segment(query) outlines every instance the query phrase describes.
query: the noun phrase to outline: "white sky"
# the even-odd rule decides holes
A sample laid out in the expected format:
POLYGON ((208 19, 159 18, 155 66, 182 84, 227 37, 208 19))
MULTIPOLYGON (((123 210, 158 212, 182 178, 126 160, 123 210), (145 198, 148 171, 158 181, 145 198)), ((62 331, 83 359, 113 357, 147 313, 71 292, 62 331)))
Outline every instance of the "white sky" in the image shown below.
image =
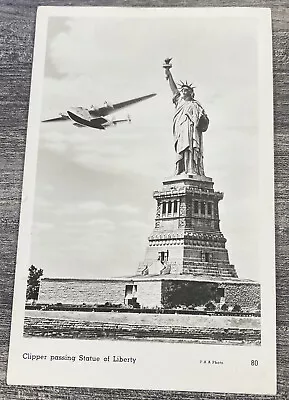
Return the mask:
POLYGON ((40 125, 39 151, 36 182, 36 193, 30 262, 43 269, 46 277, 71 277, 88 278, 135 274, 139 262, 143 260, 148 236, 153 229, 156 203, 152 196, 153 190, 160 188, 163 178, 173 175, 175 159, 172 136, 172 118, 174 111, 168 84, 164 78, 163 61, 168 56, 173 57, 173 74, 176 80, 187 80, 195 85, 196 98, 202 103, 210 119, 210 126, 204 137, 206 175, 213 178, 216 190, 225 192, 225 197, 220 203, 221 230, 228 240, 227 246, 231 263, 235 265, 240 277, 258 279, 258 171, 258 68, 257 25, 255 18, 204 18, 182 17, 161 19, 161 13, 159 18, 103 18, 50 18, 47 36, 47 49, 43 93, 39 95, 42 102, 42 117, 54 116, 72 106, 102 105, 105 100, 113 103, 156 92, 156 97, 121 111, 115 115, 121 117, 130 114, 132 122, 102 131, 85 128, 78 129, 69 122, 40 125))

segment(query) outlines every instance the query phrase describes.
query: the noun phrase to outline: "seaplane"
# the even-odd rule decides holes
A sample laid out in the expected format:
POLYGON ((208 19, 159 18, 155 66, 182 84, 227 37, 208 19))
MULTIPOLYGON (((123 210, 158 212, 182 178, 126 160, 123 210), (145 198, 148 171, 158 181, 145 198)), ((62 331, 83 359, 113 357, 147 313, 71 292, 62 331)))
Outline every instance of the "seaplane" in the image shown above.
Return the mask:
POLYGON ((73 125, 77 127, 88 127, 103 130, 110 126, 114 126, 119 123, 126 122, 131 122, 131 119, 129 115, 124 119, 116 119, 110 115, 121 109, 143 101, 156 96, 156 93, 153 93, 140 97, 132 99, 119 103, 114 104, 110 104, 106 101, 103 106, 99 108, 92 106, 90 108, 80 107, 72 107, 65 112, 61 113, 57 116, 52 118, 42 120, 43 123, 66 121, 68 120, 72 121, 73 125))

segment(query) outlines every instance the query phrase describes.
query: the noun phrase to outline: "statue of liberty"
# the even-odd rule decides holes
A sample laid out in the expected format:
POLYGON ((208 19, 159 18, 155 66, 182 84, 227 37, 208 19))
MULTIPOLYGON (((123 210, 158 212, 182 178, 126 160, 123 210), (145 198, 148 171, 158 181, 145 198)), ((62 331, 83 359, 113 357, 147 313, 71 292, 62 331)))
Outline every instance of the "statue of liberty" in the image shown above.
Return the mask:
POLYGON ((176 167, 175 174, 178 175, 184 173, 190 175, 197 175, 204 176, 203 153, 203 134, 207 129, 209 124, 209 120, 203 108, 194 97, 194 87, 190 84, 182 82, 177 86, 169 69, 172 68, 171 59, 166 59, 163 66, 165 70, 165 76, 168 81, 173 94, 173 102, 175 105, 175 114, 173 120, 173 128, 174 146, 176 153, 176 167))

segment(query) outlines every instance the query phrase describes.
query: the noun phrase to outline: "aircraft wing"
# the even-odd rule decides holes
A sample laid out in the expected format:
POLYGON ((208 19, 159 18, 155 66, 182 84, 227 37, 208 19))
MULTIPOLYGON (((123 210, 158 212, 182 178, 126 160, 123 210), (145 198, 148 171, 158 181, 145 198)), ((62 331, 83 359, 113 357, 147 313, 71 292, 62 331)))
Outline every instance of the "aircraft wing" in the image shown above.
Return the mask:
POLYGON ((64 114, 59 114, 59 116, 47 119, 42 120, 41 122, 53 122, 64 121, 69 119, 68 115, 64 114))
POLYGON ((98 115, 102 115, 103 116, 113 113, 118 110, 129 106, 143 101, 145 100, 153 97, 156 96, 156 92, 151 94, 140 97, 132 99, 119 103, 113 104, 112 106, 106 107, 102 107, 98 109, 98 115))
MULTIPOLYGON (((89 112, 86 108, 82 107, 74 107, 68 110, 74 114, 75 114, 84 119, 90 120, 91 118, 91 116, 89 112)), ((43 122, 56 122, 63 121, 71 119, 68 114, 68 112, 64 113, 61 113, 56 117, 45 119, 41 121, 43 122)))

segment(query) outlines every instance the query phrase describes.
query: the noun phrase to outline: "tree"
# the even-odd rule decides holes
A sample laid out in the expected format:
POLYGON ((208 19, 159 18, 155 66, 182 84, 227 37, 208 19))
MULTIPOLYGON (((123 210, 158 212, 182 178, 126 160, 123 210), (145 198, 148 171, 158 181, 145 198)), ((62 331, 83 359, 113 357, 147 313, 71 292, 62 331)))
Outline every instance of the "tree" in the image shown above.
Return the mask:
POLYGON ((26 300, 32 299, 33 300, 37 300, 38 298, 39 291, 40 285, 40 279, 43 274, 43 270, 42 269, 38 269, 33 265, 31 265, 29 269, 29 273, 27 281, 26 300))
POLYGON ((197 306, 205 305, 207 303, 211 301, 219 302, 218 288, 218 284, 213 282, 179 282, 174 281, 166 283, 162 301, 166 309, 167 308, 172 308, 179 305, 183 305, 187 307, 192 305, 197 306))

